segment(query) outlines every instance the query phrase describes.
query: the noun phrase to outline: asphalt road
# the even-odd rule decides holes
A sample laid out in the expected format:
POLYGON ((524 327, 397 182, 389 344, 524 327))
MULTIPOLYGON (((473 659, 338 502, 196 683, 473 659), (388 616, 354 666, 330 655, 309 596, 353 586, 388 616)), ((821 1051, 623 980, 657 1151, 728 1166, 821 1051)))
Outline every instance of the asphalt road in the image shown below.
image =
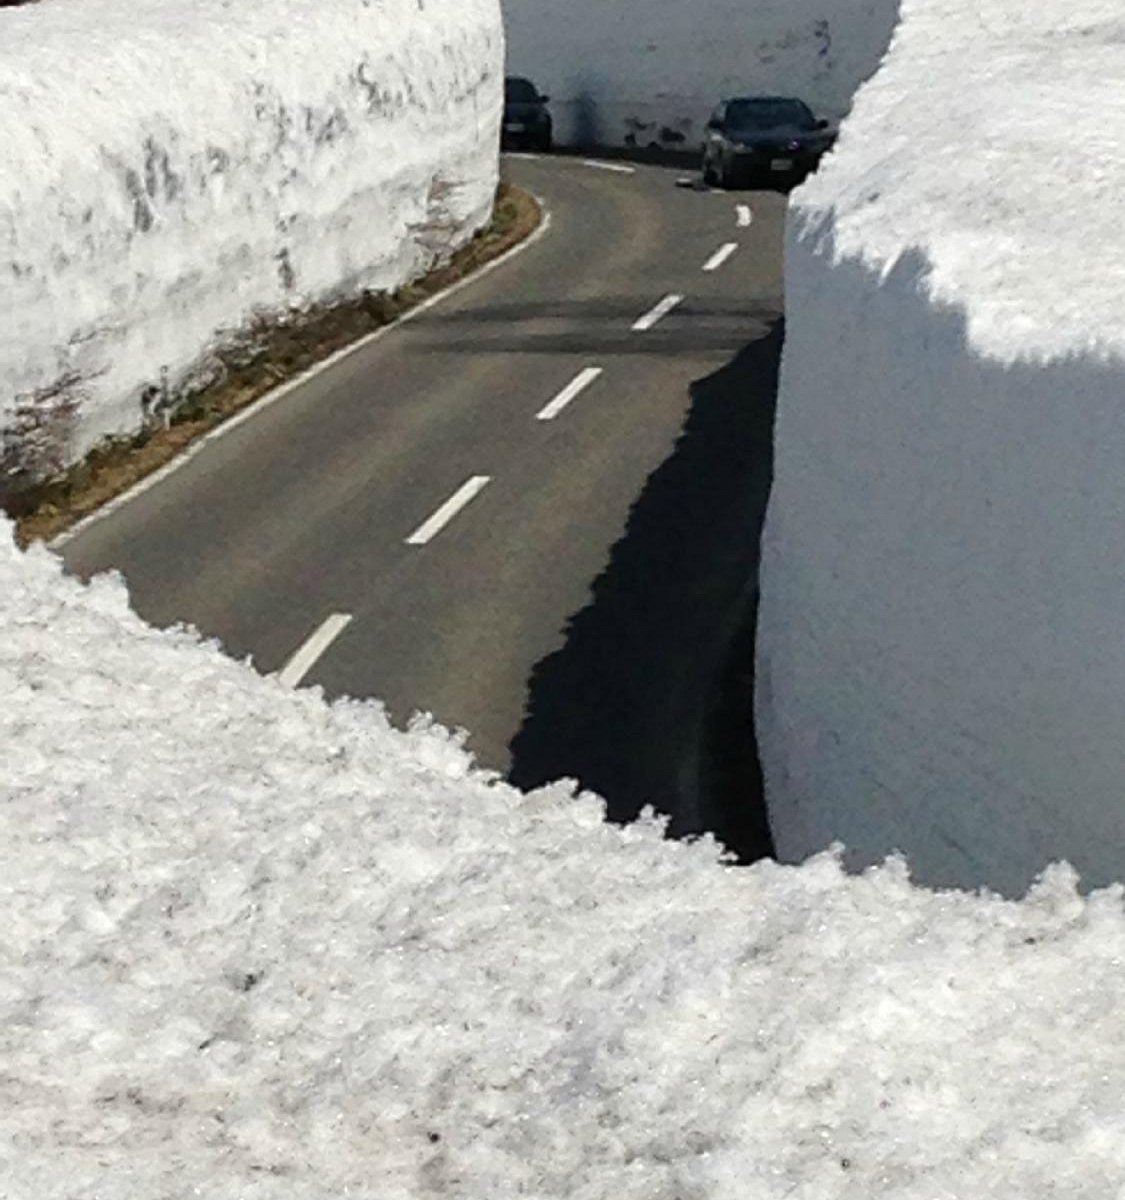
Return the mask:
POLYGON ((380 698, 400 726, 419 709, 466 730, 478 760, 525 787, 567 775, 607 796, 612 816, 627 820, 647 801, 672 814, 678 832, 714 827, 750 856, 767 835, 755 807, 744 741, 758 535, 770 483, 772 412, 781 339, 783 195, 697 191, 676 187, 679 171, 638 165, 631 174, 569 158, 506 160, 508 176, 542 197, 552 217, 547 233, 511 261, 325 371, 213 442, 186 465, 73 538, 62 551, 71 570, 84 576, 112 567, 124 573, 137 611, 157 626, 186 621, 265 671, 340 695, 380 698), (645 330, 633 327, 670 295, 683 298, 645 330))

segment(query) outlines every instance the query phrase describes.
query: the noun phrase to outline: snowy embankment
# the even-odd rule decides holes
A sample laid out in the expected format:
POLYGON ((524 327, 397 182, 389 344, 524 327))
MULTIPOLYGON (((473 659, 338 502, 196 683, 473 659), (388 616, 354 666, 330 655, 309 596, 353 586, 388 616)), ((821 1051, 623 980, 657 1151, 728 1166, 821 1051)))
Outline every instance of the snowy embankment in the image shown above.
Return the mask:
POLYGON ((893 29, 899 0, 614 0, 568 0, 502 0, 507 28, 509 73, 530 76, 551 98, 557 139, 564 144, 598 144, 700 150, 707 118, 721 98, 746 93, 777 93, 800 96, 825 116, 838 117, 846 111, 857 86, 875 70, 893 29))
MULTIPOLYGON (((709 844, 668 844, 651 823, 622 830, 603 823, 600 803, 557 786, 525 797, 476 771, 451 736, 425 725, 398 734, 375 704, 325 704, 315 692, 292 693, 182 631, 154 632, 129 611, 121 583, 105 577, 84 588, 42 547, 19 553, 0 527, 0 890, 0 1059, 2 1069, 0 1194, 19 1200, 151 1200, 156 1196, 240 1200, 565 1197, 569 1200, 698 1200, 1057 1196, 1101 1200, 1125 1187, 1125 1062, 1116 1000, 1125 945, 1121 889, 1082 899, 1059 868, 1023 903, 916 889, 894 864, 851 879, 828 857, 797 868, 721 869, 709 844)), ((806 306, 817 258, 799 241, 797 287, 806 306)), ((855 267, 852 299, 876 336, 859 284, 878 277, 855 267)), ((784 428, 803 355, 790 355, 784 428)), ((926 292, 916 293, 916 312, 933 317, 926 292)))
POLYGON ((797 861, 838 837, 860 863, 902 848, 921 880, 1020 892, 1046 862, 1065 857, 1094 885, 1122 878, 1125 863, 1125 329, 1125 20, 1115 0, 908 0, 884 69, 861 91, 837 151, 793 202, 788 251, 788 327, 777 426, 776 480, 765 537, 759 646, 759 730, 773 828, 781 857, 797 861))
POLYGON ((7 465, 42 469, 78 457, 105 434, 130 433, 181 384, 214 371, 207 352, 258 313, 273 313, 364 290, 391 289, 422 272, 488 221, 497 177, 503 37, 497 0, 320 0, 312 5, 294 0, 197 0, 187 7, 176 0, 46 1, 0 15, 0 255, 9 262, 0 296, 0 429, 7 435, 7 465))
POLYGON ((17 553, 3 528, 0 544, 2 806, 0 810, 0 1042, 5 1082, 0 1109, 0 1193, 15 1200, 152 1200, 153 1196, 293 1200, 545 1197, 609 1200, 1055 1195, 1102 1200, 1125 1186, 1124 1066, 1117 998, 1125 941, 1120 889, 1083 901, 1062 869, 1022 903, 915 889, 898 866, 849 879, 829 857, 798 868, 722 869, 709 845, 665 843, 651 823, 622 830, 603 823, 600 803, 559 786, 526 796, 473 771, 465 752, 438 728, 393 732, 375 704, 325 704, 316 692, 292 693, 181 631, 153 632, 129 611, 123 586, 109 577, 81 587, 45 549, 17 553))

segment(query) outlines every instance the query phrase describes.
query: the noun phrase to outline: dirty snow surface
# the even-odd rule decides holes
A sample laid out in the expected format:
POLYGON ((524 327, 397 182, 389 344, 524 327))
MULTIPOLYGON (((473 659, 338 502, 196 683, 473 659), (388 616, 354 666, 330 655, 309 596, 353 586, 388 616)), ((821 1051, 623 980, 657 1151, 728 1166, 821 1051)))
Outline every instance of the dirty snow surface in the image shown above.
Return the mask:
POLYGON ((775 842, 784 858, 798 860, 839 838, 857 863, 875 862, 898 847, 926 882, 997 888, 1017 896, 1049 861, 1067 858, 1090 886, 1119 880, 1125 867, 1125 470, 1125 91, 1125 15, 1112 0, 907 0, 886 64, 861 91, 834 155, 794 199, 787 264, 788 327, 777 422, 776 480, 764 539, 759 656, 759 728, 775 842))
POLYGON ((32 426, 43 466, 74 459, 105 434, 134 432, 151 406, 165 403, 184 381, 210 377, 214 347, 260 312, 275 313, 327 298, 395 287, 426 269, 487 221, 497 180, 503 37, 497 0, 191 0, 47 0, 0 13, 0 431, 32 426))
POLYGON ((917 889, 895 863, 850 879, 828 855, 800 867, 723 868, 709 844, 668 844, 652 822, 623 830, 603 824, 601 803, 558 786, 525 796, 476 771, 454 738, 430 725, 396 733, 377 706, 289 692, 184 631, 153 632, 129 611, 123 585, 108 576, 80 586, 47 551, 21 552, 0 541, 0 789, 0 1045, 0 1193, 15 1200, 222 1200, 535 1196, 590 1200, 1067 1196, 1103 1200, 1125 1185, 1125 1063, 1118 998, 1125 946, 1120 889, 1083 899, 1060 867, 1023 903, 917 889))

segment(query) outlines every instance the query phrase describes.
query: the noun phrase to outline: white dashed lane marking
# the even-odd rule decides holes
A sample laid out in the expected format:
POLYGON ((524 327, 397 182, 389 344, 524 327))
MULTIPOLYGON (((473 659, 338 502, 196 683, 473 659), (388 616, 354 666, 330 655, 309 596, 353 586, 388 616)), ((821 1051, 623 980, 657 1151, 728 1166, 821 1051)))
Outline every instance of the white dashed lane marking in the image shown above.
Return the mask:
POLYGON ((635 168, 629 165, 593 160, 583 160, 583 165, 587 167, 629 175, 635 174, 635 168))
POLYGON ((683 301, 684 296, 676 294, 670 294, 662 299, 658 304, 634 323, 631 329, 636 332, 645 332, 651 329, 683 301))
POLYGON ((738 249, 738 244, 734 242, 723 244, 707 261, 702 268, 706 272, 713 272, 719 269, 738 249))
POLYGON ((599 367, 589 367, 580 372, 566 387, 537 414, 537 419, 541 421, 551 420, 558 416, 563 410, 601 375, 603 369, 599 367))
POLYGON ((490 476, 473 476, 406 539, 406 544, 414 546, 426 545, 467 505, 479 494, 490 481, 490 476))
POLYGON ((332 614, 306 641, 289 660, 278 674, 279 681, 287 688, 296 688, 349 624, 353 621, 350 614, 332 614))

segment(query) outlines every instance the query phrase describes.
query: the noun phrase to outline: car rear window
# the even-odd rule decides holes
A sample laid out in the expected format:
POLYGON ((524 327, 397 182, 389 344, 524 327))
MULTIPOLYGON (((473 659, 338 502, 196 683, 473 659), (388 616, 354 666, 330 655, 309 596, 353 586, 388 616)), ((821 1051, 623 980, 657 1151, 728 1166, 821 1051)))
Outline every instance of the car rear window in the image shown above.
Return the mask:
POLYGON ((758 130, 784 126, 796 127, 802 129, 812 129, 816 123, 810 111, 801 101, 778 99, 741 99, 731 101, 727 108, 727 125, 735 129, 758 130))
POLYGON ((510 78, 505 81, 505 99, 510 102, 525 103, 538 101, 538 93, 536 87, 528 80, 516 78, 510 78))

